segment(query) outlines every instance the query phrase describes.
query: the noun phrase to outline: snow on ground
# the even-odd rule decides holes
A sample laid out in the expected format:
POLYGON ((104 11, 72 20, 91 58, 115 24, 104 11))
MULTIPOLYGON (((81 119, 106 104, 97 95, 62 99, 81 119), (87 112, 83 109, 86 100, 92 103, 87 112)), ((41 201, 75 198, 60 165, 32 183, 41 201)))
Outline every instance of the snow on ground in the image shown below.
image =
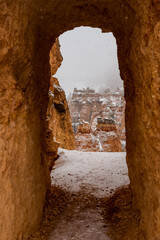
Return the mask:
POLYGON ((60 157, 56 162, 54 167, 51 173, 52 185, 59 187, 70 192, 82 192, 93 195, 97 197, 104 197, 114 193, 115 190, 120 187, 129 184, 128 171, 125 159, 126 155, 124 152, 113 153, 103 152, 82 152, 59 149, 59 153, 60 157))

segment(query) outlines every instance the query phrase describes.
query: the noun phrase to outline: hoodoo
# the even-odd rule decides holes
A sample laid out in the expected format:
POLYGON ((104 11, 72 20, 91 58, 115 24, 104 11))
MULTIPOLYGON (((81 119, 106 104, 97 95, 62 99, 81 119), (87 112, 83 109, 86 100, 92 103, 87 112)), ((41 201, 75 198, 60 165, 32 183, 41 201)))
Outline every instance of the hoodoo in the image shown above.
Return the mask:
POLYGON ((125 112, 125 105, 124 94, 123 90, 118 89, 110 92, 110 89, 105 89, 103 93, 97 93, 92 89, 88 88, 80 90, 75 89, 69 101, 69 106, 71 115, 72 125, 75 135, 75 149, 81 151, 95 151, 102 152, 100 151, 109 152, 120 152, 125 151, 125 122, 124 118, 125 112))

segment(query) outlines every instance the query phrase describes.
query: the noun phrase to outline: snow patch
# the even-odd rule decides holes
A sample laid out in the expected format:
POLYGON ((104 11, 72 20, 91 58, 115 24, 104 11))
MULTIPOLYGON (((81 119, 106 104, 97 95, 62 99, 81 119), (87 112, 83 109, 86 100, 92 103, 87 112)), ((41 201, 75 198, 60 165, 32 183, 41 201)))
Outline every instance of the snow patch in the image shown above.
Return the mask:
POLYGON ((97 140, 99 145, 99 149, 102 153, 104 151, 100 141, 98 137, 97 140))
POLYGON ((54 99, 54 95, 52 91, 50 89, 49 92, 49 96, 53 97, 54 99))
POLYGON ((84 191, 88 194, 91 194, 97 197, 103 197, 108 196, 112 193, 118 188, 129 184, 128 171, 125 158, 127 153, 121 152, 116 153, 100 152, 79 152, 74 150, 72 151, 61 149, 59 149, 59 153, 60 157, 55 163, 54 169, 51 173, 52 184, 70 192, 80 192, 84 191))
POLYGON ((59 91, 63 91, 63 89, 61 87, 54 83, 54 88, 55 88, 59 91))

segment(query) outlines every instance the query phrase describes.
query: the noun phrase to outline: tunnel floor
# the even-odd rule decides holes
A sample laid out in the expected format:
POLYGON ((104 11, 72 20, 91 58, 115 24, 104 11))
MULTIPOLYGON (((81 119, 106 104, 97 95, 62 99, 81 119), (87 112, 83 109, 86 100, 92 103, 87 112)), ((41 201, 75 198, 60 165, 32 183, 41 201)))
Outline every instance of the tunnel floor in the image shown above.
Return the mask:
POLYGON ((137 235, 137 231, 138 215, 132 211, 132 195, 129 186, 128 170, 125 159, 125 153, 86 152, 68 151, 70 150, 59 149, 59 159, 57 160, 51 173, 53 196, 49 200, 51 204, 45 218, 40 230, 41 234, 30 239, 39 240, 43 239, 48 240, 98 240, 123 240, 141 239, 137 235))
POLYGON ((107 240, 112 239, 107 235, 108 226, 103 216, 103 208, 101 204, 101 199, 113 195, 117 188, 127 185, 129 182, 127 168, 125 161, 125 153, 96 153, 71 151, 60 149, 59 153, 60 157, 56 162, 55 166, 51 174, 52 180, 52 185, 60 188, 70 193, 70 200, 68 205, 59 220, 59 222, 56 228, 50 235, 49 240, 55 240, 53 239, 64 240, 74 239, 78 240, 82 239, 86 240, 90 239, 95 240, 107 240))
POLYGON ((79 240, 90 240, 88 239, 95 240, 107 240, 112 239, 108 237, 107 230, 107 224, 106 224, 102 215, 102 208, 100 202, 98 198, 93 198, 84 194, 72 194, 70 198, 70 201, 67 207, 60 218, 57 227, 52 231, 50 235, 49 240, 72 240, 70 239, 79 240))

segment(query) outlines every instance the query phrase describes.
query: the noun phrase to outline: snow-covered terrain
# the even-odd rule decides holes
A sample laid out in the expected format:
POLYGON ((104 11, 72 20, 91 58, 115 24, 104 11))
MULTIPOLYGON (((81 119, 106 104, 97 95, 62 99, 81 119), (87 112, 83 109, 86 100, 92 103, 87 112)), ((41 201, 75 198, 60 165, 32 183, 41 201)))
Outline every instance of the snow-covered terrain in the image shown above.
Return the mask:
POLYGON ((120 187, 129 184, 128 171, 125 159, 126 154, 123 152, 114 153, 102 152, 84 152, 72 151, 61 149, 59 149, 59 153, 60 157, 56 162, 52 172, 51 173, 52 185, 59 187, 70 192, 84 192, 88 194, 91 194, 97 197, 104 197, 114 193, 115 190, 120 187))

